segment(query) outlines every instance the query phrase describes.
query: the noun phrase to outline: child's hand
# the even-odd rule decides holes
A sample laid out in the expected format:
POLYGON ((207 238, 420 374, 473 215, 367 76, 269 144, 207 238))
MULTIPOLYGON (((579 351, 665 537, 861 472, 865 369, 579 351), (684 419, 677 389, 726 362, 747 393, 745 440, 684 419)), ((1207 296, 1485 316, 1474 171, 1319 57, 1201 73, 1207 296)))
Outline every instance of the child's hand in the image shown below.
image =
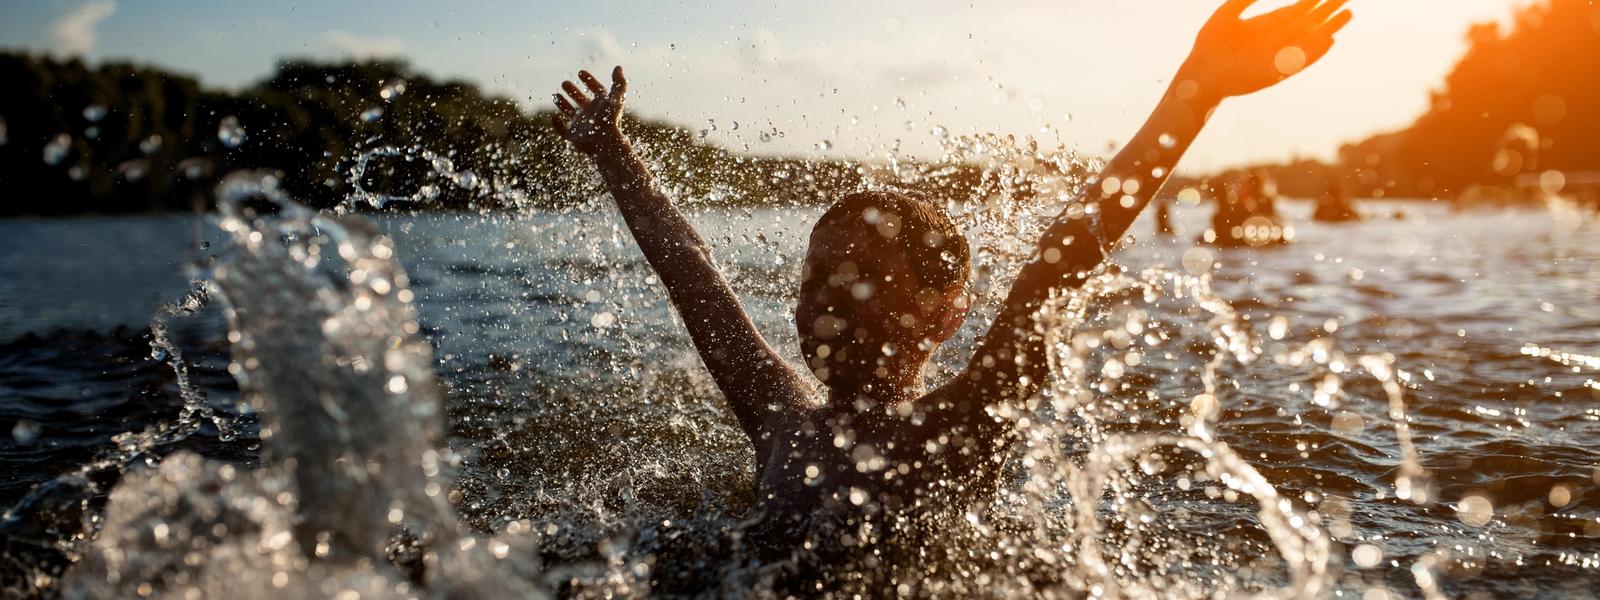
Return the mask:
POLYGON ((1349 22, 1352 13, 1340 10, 1348 0, 1300 0, 1290 6, 1248 19, 1242 19, 1242 14, 1255 0, 1227 0, 1198 34, 1194 49, 1179 74, 1180 92, 1198 93, 1217 99, 1248 94, 1270 86, 1306 68, 1324 56, 1333 43, 1333 36, 1349 22), (1196 87, 1183 90, 1184 81, 1192 82, 1196 87))
POLYGON ((563 82, 562 89, 567 95, 555 94, 554 101, 560 113, 552 118, 556 132, 586 154, 594 155, 626 149, 626 141, 619 127, 626 87, 622 69, 619 65, 612 71, 613 84, 608 92, 599 80, 587 71, 579 71, 579 78, 593 95, 592 99, 570 81, 563 82))

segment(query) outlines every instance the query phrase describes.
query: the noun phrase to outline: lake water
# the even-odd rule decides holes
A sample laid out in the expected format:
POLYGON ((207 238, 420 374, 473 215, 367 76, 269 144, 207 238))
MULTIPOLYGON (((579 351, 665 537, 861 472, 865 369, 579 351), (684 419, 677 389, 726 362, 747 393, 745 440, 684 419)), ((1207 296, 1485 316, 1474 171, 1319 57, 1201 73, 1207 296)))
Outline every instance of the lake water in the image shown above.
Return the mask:
MULTIPOLYGON (((1454 597, 1593 597, 1600 572, 1600 225, 1592 216, 1533 209, 1457 213, 1426 203, 1366 203, 1385 217, 1356 225, 1306 223, 1306 205, 1285 206, 1298 241, 1280 249, 1220 249, 1192 245, 1209 208, 1178 210, 1187 232, 1174 239, 1150 238, 1148 219, 1135 226, 1140 238, 1115 258, 1130 274, 1158 265, 1185 274, 1210 273, 1213 287, 1257 334, 1259 359, 1219 366, 1217 434, 1295 506, 1307 511, 1333 542, 1332 579, 1341 594, 1421 596, 1420 577, 1454 597), (1390 353, 1404 389, 1404 416, 1429 482, 1424 504, 1395 497, 1402 456, 1383 385, 1343 362, 1303 358, 1321 347, 1351 356, 1390 353)), ((707 379, 660 289, 614 213, 602 211, 505 217, 439 215, 376 218, 410 275, 420 322, 445 390, 449 445, 458 459, 449 499, 469 527, 481 532, 532 527, 540 533, 538 586, 580 596, 601 589, 608 575, 642 565, 659 593, 716 589, 728 579, 668 549, 673 520, 709 519, 696 532, 730 528, 749 501, 753 455, 707 379)), ((124 468, 96 470, 85 485, 49 487, 55 479, 115 448, 114 435, 172 420, 183 405, 170 368, 152 357, 144 330, 161 306, 183 296, 207 256, 226 251, 215 226, 191 216, 0 221, 0 506, 11 506, 2 525, 4 585, 15 594, 50 591, 99 526, 98 511, 124 468)), ((699 212, 695 217, 762 330, 790 357, 798 357, 791 320, 792 292, 814 208, 699 212)), ((1106 429, 1171 432, 1201 384, 1193 374, 1211 344, 1192 309, 1120 295, 1102 301, 1108 319, 1135 309, 1169 325, 1175 341, 1118 364, 1118 385, 1098 387, 1124 420, 1106 429)), ((1238 499, 1184 479, 1180 487, 1142 495, 1160 519, 1177 522, 1167 543, 1203 557, 1178 570, 1197 581, 1246 581, 1241 590, 1282 580, 1270 546, 1238 499)), ((234 415, 238 389, 228 372, 227 325, 215 304, 172 323, 197 385, 221 411, 234 415)), ((248 467, 260 460, 254 414, 244 411, 237 440, 209 426, 160 444, 141 463, 180 449, 248 467)), ((1014 583, 991 589, 1046 591, 1061 583, 1036 568, 1001 566, 1014 583)), ((940 358, 947 373, 981 323, 973 322, 940 358)), ((1104 373, 1111 346, 1088 367, 1104 373)))

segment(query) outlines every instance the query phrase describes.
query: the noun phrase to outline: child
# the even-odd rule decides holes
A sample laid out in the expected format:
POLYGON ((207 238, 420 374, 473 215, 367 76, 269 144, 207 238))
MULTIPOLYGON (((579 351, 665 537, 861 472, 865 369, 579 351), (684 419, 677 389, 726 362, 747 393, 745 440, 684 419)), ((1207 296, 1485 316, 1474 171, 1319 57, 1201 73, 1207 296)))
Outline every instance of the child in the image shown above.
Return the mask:
POLYGON ((1307 0, 1249 19, 1241 15, 1254 0, 1227 0, 1199 33, 1196 44, 1149 120, 1084 193, 1098 210, 1088 218, 1059 217, 1043 235, 965 371, 936 389, 923 390, 919 375, 932 352, 958 329, 967 313, 969 252, 964 236, 944 214, 919 198, 892 192, 861 192, 845 196, 824 213, 811 234, 795 316, 808 379, 764 340, 709 257, 709 246, 658 187, 618 126, 627 84, 620 66, 613 71, 610 90, 587 71, 578 74, 587 91, 568 80, 556 96, 556 131, 594 160, 636 241, 664 284, 706 366, 757 451, 757 507, 774 531, 799 532, 812 514, 846 514, 850 520, 967 510, 992 498, 1013 438, 1011 425, 1020 405, 1049 377, 1044 345, 1032 319, 1053 290, 1081 286, 1164 182, 1220 101, 1268 87, 1322 58, 1350 16, 1342 0, 1307 0))

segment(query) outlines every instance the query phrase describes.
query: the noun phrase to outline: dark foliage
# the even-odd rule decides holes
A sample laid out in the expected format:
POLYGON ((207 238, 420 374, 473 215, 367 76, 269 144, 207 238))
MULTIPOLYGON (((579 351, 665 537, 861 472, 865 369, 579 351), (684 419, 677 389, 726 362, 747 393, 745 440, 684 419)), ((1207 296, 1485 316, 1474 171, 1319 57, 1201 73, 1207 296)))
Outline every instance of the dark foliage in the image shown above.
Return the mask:
POLYGON ((1282 194, 1312 198, 1326 191, 1335 180, 1357 197, 1453 198, 1475 185, 1516 186, 1519 176, 1536 175, 1545 171, 1600 172, 1600 5, 1590 0, 1540 0, 1519 10, 1508 32, 1495 23, 1474 25, 1468 33, 1469 48, 1438 90, 1432 92, 1430 109, 1405 130, 1377 135, 1342 147, 1338 166, 1305 161, 1261 167, 1277 180, 1282 194))
MULTIPOLYGON (((0 186, 7 191, 0 216, 190 210, 207 207, 218 176, 241 169, 275 169, 291 195, 313 206, 328 207, 347 197, 356 187, 403 197, 431 185, 439 195, 411 209, 522 209, 567 204, 598 192, 589 167, 552 133, 547 113, 524 113, 510 98, 487 96, 469 83, 433 80, 398 62, 335 63, 284 61, 271 77, 235 93, 203 89, 195 79, 148 67, 114 62, 91 68, 83 63, 15 53, 0 55, 0 128, 0 186), (469 172, 483 185, 471 190, 448 182, 423 156, 424 151, 449 160, 456 172, 469 172), (386 146, 401 148, 400 155, 372 160, 359 182, 350 181, 355 159, 367 150, 386 146), (225 144, 219 131, 226 121, 236 121, 245 134, 242 143, 225 144)), ((823 202, 862 185, 864 171, 857 164, 740 156, 697 140, 687 131, 663 124, 629 119, 625 128, 658 167, 663 184, 688 203, 738 204, 823 202)))

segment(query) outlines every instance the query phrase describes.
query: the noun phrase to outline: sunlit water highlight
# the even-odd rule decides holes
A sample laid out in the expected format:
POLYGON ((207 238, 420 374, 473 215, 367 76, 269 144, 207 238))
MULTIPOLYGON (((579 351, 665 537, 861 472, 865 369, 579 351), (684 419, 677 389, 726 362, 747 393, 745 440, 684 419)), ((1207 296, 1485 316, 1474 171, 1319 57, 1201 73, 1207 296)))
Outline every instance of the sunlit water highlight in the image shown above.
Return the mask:
MULTIPOLYGON (((364 217, 304 210, 276 191, 271 177, 242 173, 224 184, 199 283, 156 317, 149 360, 176 383, 171 413, 135 418, 79 468, 27 488, 6 515, 8 587, 92 597, 166 596, 495 597, 526 595, 760 594, 790 569, 822 569, 829 589, 923 595, 1273 596, 1574 592, 1600 568, 1600 460, 1591 447, 1596 434, 1596 226, 1581 215, 1526 213, 1452 216, 1432 207, 1410 209, 1409 219, 1343 229, 1302 227, 1299 246, 1266 253, 1198 248, 1169 239, 1137 242, 1082 294, 1068 295, 1045 313, 1056 376, 1045 394, 1024 406, 1001 409, 1023 435, 996 503, 948 523, 909 559, 798 566, 765 562, 742 543, 753 456, 699 368, 652 277, 602 198, 574 198, 574 210, 503 216, 364 217), (224 344, 236 392, 173 340, 172 329, 194 319, 198 337, 224 344), (75 563, 62 573, 38 553, 51 549, 75 563), (195 438, 211 460, 179 451, 195 438)), ((973 237, 981 308, 928 373, 935 383, 959 367, 1038 229, 1081 184, 1070 157, 1042 157, 998 139, 948 139, 952 159, 985 165, 985 186, 947 206, 973 237)), ((697 220, 765 333, 796 357, 788 311, 812 207, 699 212, 697 220)), ((414 194, 360 190, 346 206, 428 202, 443 184, 487 194, 516 194, 423 149, 380 148, 357 160, 399 158, 432 174, 414 194)), ((54 434, 63 417, 22 408, 7 453, 20 458, 54 434)), ((888 164, 882 182, 927 182, 948 174, 940 165, 888 164)), ((157 219, 150 231, 189 226, 157 219)))

